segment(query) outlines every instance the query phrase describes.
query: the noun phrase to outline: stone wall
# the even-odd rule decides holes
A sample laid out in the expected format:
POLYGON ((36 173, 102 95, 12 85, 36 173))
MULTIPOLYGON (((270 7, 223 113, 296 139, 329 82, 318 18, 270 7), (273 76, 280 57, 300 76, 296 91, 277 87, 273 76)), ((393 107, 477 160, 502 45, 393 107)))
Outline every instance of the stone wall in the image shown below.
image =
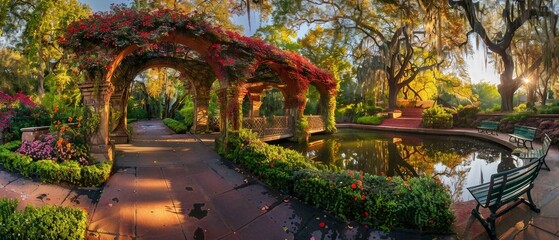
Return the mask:
POLYGON ((42 126, 38 127, 21 128, 22 136, 22 142, 27 141, 31 142, 32 141, 39 139, 40 137, 45 135, 50 134, 50 126, 42 126))

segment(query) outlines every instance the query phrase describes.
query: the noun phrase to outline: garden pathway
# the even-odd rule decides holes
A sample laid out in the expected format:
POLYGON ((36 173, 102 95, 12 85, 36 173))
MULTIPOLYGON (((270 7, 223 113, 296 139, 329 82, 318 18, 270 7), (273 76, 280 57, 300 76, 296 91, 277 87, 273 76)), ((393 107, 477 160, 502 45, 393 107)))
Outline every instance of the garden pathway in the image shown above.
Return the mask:
MULTIPOLYGON (((0 195, 20 199, 20 208, 28 204, 39 206, 44 204, 79 207, 89 212, 87 239, 312 239, 412 239, 432 239, 433 236, 404 232, 383 233, 361 226, 341 222, 319 210, 315 209, 279 193, 271 191, 249 176, 241 172, 213 151, 213 135, 206 136, 186 134, 174 135, 158 121, 133 122, 134 132, 131 144, 117 145, 116 172, 102 188, 75 188, 37 182, 0 170, 0 195), (319 222, 326 222, 326 228, 319 228, 319 222)), ((547 159, 552 171, 542 171, 536 181, 534 192, 535 202, 543 209, 540 214, 533 213, 523 204, 501 218, 497 223, 500 239, 559 239, 559 152, 554 145, 547 159)), ((478 221, 471 217, 470 212, 475 205, 473 201, 452 204, 457 217, 455 227, 458 236, 438 236, 444 239, 488 239, 478 221)), ((439 130, 415 128, 353 125, 339 125, 339 127, 350 127, 369 128, 394 131, 425 132, 483 137, 509 146, 507 134, 500 134, 498 138, 463 129, 439 130)))
POLYGON ((278 193, 272 192, 255 180, 241 173, 227 161, 223 161, 213 150, 213 139, 216 135, 205 136, 186 134, 174 134, 159 121, 143 121, 133 123, 134 132, 131 144, 117 145, 116 172, 105 185, 99 201, 91 215, 88 230, 89 239, 137 238, 143 239, 309 239, 313 236, 329 239, 338 236, 355 237, 359 234, 375 236, 382 233, 373 233, 368 229, 349 230, 344 223, 340 223, 325 214, 278 193), (326 221, 332 228, 319 228, 319 221, 326 221))

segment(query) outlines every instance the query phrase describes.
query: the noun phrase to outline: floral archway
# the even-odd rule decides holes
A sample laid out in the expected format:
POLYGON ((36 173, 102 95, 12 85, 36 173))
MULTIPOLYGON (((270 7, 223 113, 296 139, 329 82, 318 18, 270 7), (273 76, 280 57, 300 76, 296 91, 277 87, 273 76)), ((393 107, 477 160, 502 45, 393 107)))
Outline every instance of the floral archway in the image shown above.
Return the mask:
MULTIPOLYGON (((267 83, 267 79, 258 79, 271 70, 276 77, 272 84, 277 84, 278 79, 284 85, 288 97, 285 101, 285 109, 296 122, 302 119, 306 101, 305 95, 311 83, 320 91, 325 111, 323 118, 328 132, 335 132, 334 111, 338 84, 330 73, 315 66, 307 59, 293 52, 281 50, 262 41, 243 36, 210 24, 207 16, 196 12, 188 14, 180 11, 164 9, 149 11, 141 11, 125 8, 115 8, 110 12, 97 13, 86 19, 75 22, 68 27, 67 32, 60 40, 62 46, 72 51, 78 61, 79 68, 85 75, 85 82, 80 86, 85 104, 98 114, 101 120, 97 132, 90 138, 91 151, 99 153, 112 160, 112 152, 109 131, 110 100, 119 83, 115 80, 119 67, 126 58, 147 50, 157 50, 171 54, 175 54, 162 46, 170 44, 176 46, 174 53, 196 52, 189 58, 206 63, 220 83, 220 101, 222 105, 221 118, 224 133, 242 128, 240 106, 245 95, 261 82, 267 83)), ((168 57, 163 55, 156 55, 155 58, 168 57)))

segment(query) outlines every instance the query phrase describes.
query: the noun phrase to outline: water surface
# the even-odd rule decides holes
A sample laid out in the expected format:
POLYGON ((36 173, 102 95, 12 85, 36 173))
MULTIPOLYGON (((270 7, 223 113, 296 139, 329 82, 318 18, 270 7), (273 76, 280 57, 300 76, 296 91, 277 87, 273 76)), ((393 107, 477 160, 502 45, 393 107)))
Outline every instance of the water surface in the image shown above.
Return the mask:
POLYGON ((409 134, 357 129, 339 129, 338 133, 331 135, 313 135, 308 146, 299 145, 289 142, 282 142, 277 144, 297 150, 313 160, 344 169, 362 171, 377 175, 400 176, 405 179, 417 176, 436 176, 449 188, 453 201, 460 201, 473 199, 466 187, 472 186, 489 181, 491 174, 507 170, 522 165, 522 161, 512 157, 509 149, 497 144, 468 137, 421 134, 409 134))

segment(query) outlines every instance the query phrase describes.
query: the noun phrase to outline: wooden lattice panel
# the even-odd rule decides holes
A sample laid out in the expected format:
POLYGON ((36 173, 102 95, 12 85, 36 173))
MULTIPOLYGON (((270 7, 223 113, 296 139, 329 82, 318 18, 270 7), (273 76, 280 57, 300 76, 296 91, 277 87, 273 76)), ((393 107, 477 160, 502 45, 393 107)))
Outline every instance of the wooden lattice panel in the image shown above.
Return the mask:
POLYGON ((325 125, 322 116, 307 116, 308 125, 310 130, 310 132, 317 132, 324 131, 325 129, 325 125))
POLYGON ((273 116, 273 120, 270 126, 269 124, 270 129, 271 128, 287 128, 288 130, 289 126, 288 122, 288 117, 286 116, 273 116))

